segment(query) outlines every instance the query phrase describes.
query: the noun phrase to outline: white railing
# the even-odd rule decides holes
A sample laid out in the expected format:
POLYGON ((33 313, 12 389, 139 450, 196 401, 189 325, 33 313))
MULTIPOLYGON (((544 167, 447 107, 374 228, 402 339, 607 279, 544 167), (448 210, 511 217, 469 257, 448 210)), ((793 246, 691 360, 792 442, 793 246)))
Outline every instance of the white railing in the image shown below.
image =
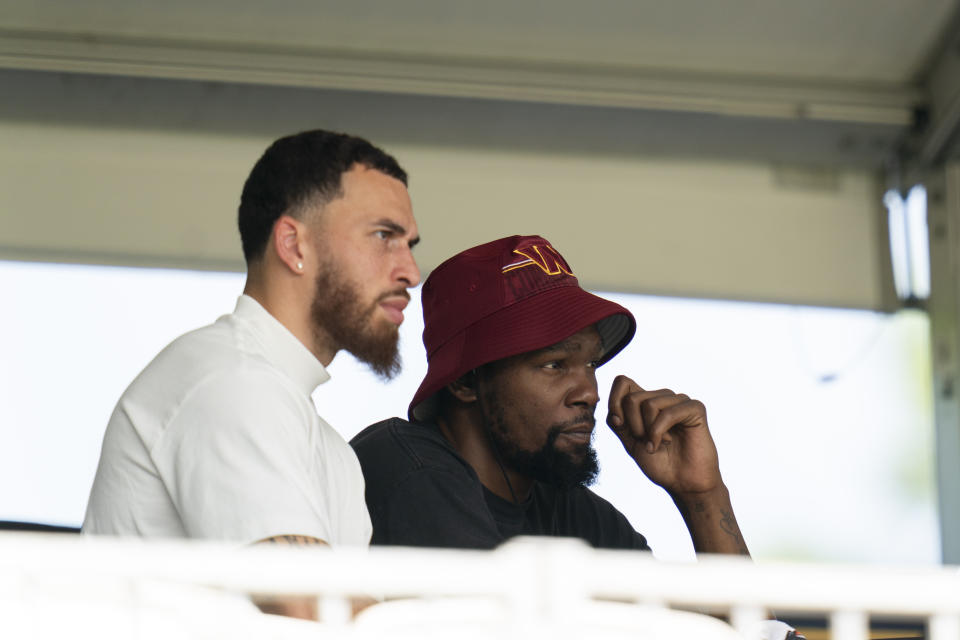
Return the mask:
POLYGON ((867 640, 872 615, 924 624, 928 640, 960 640, 960 572, 956 567, 916 568, 752 563, 741 558, 709 557, 694 563, 664 563, 638 552, 597 551, 571 540, 520 539, 492 552, 388 548, 356 549, 294 548, 266 545, 241 549, 214 543, 96 539, 69 535, 0 533, 0 638, 96 637, 103 638, 425 638, 679 638, 744 638, 772 610, 782 617, 811 616, 826 619, 832 640, 867 640), (248 594, 317 596, 322 622, 310 623, 262 615, 249 603, 248 594), (350 597, 364 595, 390 599, 351 618, 350 597), (703 613, 723 616, 729 625, 703 613))

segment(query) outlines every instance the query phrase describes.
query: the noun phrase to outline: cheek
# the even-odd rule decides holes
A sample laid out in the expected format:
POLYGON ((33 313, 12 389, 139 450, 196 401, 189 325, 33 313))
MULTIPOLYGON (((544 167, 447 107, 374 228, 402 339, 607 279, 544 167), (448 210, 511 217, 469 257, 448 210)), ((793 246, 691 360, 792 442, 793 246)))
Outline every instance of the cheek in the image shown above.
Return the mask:
POLYGON ((540 449, 546 441, 549 428, 558 421, 558 406, 562 405, 551 391, 551 386, 538 379, 536 375, 525 375, 523 371, 505 375, 496 382, 490 401, 499 407, 499 417, 501 428, 512 441, 522 449, 532 451, 540 449))
POLYGON ((341 271, 344 280, 355 293, 356 298, 363 304, 370 304, 379 294, 376 284, 380 281, 379 276, 369 262, 358 255, 349 255, 341 264, 341 271))
POLYGON ((364 288, 366 294, 370 297, 375 297, 385 292, 392 279, 395 262, 387 252, 369 254, 356 265, 358 273, 358 281, 364 288))
POLYGON ((377 242, 370 238, 359 238, 351 236, 338 244, 329 248, 329 257, 333 259, 336 267, 355 284, 362 287, 380 279, 382 270, 386 269, 382 248, 377 242))
POLYGON ((510 419, 510 424, 514 432, 513 437, 523 448, 533 450, 540 449, 546 440, 546 435, 551 423, 550 414, 547 405, 528 396, 522 401, 515 404, 512 408, 510 419))

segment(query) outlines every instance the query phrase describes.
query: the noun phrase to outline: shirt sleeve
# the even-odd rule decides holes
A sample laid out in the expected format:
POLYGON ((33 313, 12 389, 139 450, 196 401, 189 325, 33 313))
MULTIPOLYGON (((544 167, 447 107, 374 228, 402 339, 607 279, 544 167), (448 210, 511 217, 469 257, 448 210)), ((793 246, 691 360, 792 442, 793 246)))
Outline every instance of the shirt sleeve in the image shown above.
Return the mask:
POLYGON ((275 372, 241 367, 236 371, 216 376, 200 385, 180 407, 151 453, 158 470, 189 536, 251 543, 275 535, 289 534, 310 536, 328 541, 330 529, 326 497, 315 479, 322 460, 316 453, 316 435, 312 429, 312 405, 275 372))

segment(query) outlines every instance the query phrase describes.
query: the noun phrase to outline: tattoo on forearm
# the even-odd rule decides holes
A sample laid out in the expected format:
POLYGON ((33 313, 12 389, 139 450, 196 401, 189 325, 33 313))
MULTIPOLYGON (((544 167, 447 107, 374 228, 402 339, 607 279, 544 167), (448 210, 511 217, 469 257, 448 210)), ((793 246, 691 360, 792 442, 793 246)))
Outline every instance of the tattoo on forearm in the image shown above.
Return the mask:
POLYGON ((734 536, 738 535, 736 523, 732 513, 725 511, 721 511, 722 517, 720 522, 721 524, 721 528, 728 534, 734 536))
POLYGON ((748 549, 737 524, 733 513, 725 510, 721 511, 722 517, 720 523, 722 530, 733 538, 741 552, 748 553, 748 549))
POLYGON ((301 535, 291 535, 288 534, 284 535, 273 536, 260 541, 261 543, 278 544, 326 544, 323 540, 314 537, 301 535))
MULTIPOLYGON (((716 509, 706 502, 697 499, 688 502, 681 500, 674 501, 679 511, 694 538, 694 547, 698 552, 715 547, 714 543, 704 539, 698 539, 694 533, 694 529, 700 526, 696 523, 710 523, 708 528, 717 531, 713 527, 719 524, 719 529, 733 541, 737 553, 749 556, 749 550, 739 528, 732 510, 721 508, 716 509)), ((729 545, 723 545, 726 549, 729 545)))
POLYGON ((698 500, 692 504, 680 501, 675 503, 682 517, 686 520, 694 514, 704 514, 707 510, 706 505, 701 501, 698 500))

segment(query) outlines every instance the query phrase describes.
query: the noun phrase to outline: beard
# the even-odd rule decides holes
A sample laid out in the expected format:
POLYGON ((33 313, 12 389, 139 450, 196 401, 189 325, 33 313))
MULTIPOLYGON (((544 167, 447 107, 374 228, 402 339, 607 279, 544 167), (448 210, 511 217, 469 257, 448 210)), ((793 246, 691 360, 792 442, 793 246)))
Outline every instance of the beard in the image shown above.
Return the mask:
POLYGON ((380 302, 387 297, 401 295, 409 297, 405 289, 384 293, 366 307, 358 297, 359 288, 340 274, 330 263, 321 265, 316 280, 316 287, 311 306, 311 317, 315 334, 318 340, 322 342, 329 340, 336 349, 344 349, 369 366, 378 377, 385 380, 393 378, 401 369, 401 361, 398 349, 399 330, 393 323, 375 323, 375 314, 380 302))
MULTIPOLYGON (((572 452, 561 450, 556 446, 557 440, 564 430, 575 424, 582 424, 585 418, 579 418, 571 422, 552 426, 548 431, 544 444, 537 450, 522 450, 511 440, 502 409, 493 404, 493 412, 483 417, 497 454, 501 456, 504 465, 524 475, 561 490, 567 490, 579 487, 589 487, 595 482, 600 469, 596 452, 590 442, 572 452)), ((593 423, 593 417, 589 415, 589 420, 593 423)))

